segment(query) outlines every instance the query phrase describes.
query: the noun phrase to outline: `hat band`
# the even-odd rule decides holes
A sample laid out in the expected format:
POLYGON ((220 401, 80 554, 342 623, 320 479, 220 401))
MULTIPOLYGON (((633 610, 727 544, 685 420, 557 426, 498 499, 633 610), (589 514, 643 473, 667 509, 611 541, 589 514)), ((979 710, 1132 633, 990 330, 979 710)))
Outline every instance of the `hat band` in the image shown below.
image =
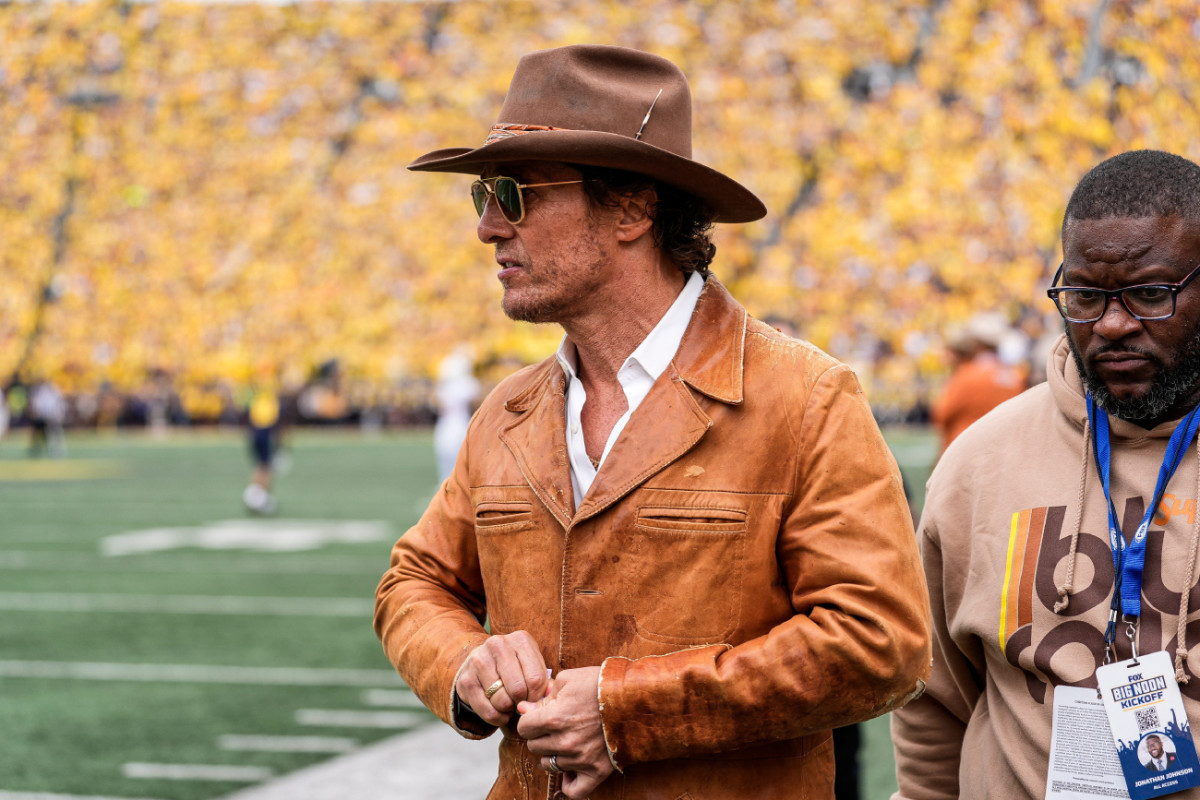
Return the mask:
POLYGON ((498 123, 494 125, 485 141, 484 146, 501 140, 518 136, 533 132, 554 131, 571 130, 551 126, 498 123))

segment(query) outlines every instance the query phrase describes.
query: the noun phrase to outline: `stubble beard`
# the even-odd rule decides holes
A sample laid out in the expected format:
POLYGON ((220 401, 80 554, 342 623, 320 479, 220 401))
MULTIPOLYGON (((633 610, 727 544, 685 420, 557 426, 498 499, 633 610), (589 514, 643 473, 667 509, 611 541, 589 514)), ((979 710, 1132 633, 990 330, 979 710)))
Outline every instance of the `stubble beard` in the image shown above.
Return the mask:
POLYGON ((593 235, 581 243, 578 260, 565 261, 559 258, 546 261, 525 277, 530 279, 523 292, 518 289, 509 290, 506 286, 502 300, 502 310, 511 320, 540 324, 561 322, 576 313, 580 306, 588 306, 599 281, 594 277, 600 274, 605 263, 596 240, 593 235))
POLYGON ((554 322, 561 316, 565 305, 559 298, 547 297, 516 297, 506 289, 502 301, 502 308, 506 316, 513 320, 537 324, 554 322))
POLYGON ((1180 361, 1174 367, 1167 367, 1154 357, 1130 347, 1123 348, 1144 355, 1156 363, 1158 370, 1147 393, 1139 397, 1117 398, 1099 377, 1088 371, 1064 321, 1070 351, 1086 387, 1100 408, 1112 415, 1129 422, 1138 423, 1160 419, 1195 390, 1200 382, 1200 325, 1196 328, 1183 349, 1180 361))

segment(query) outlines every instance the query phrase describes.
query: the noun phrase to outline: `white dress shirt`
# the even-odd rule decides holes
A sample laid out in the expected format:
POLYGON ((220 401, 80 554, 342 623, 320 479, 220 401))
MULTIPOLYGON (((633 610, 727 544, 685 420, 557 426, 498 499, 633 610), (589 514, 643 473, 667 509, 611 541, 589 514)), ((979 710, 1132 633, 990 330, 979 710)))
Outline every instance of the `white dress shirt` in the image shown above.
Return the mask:
MULTIPOLYGON (((616 422, 609 436, 600 459, 601 466, 633 413, 644 399, 654 383, 667 367, 677 351, 703 288, 704 278, 693 271, 675 301, 657 324, 625 361, 616 375, 627 400, 627 410, 616 422)), ((573 344, 564 336, 555 357, 567 377, 566 406, 567 449, 575 504, 578 508, 594 481, 598 470, 591 462, 587 454, 580 416, 586 401, 586 392, 577 374, 577 354, 573 344)))

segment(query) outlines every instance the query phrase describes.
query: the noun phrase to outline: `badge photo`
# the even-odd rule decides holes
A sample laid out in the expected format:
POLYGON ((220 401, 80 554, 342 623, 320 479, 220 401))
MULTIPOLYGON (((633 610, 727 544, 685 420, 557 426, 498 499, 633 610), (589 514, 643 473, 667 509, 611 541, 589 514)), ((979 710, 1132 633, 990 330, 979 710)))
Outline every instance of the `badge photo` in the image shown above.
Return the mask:
POLYGON ((1150 733, 1143 737, 1138 746, 1138 756, 1139 760, 1145 768, 1153 772, 1161 772, 1174 768, 1176 760, 1176 747, 1174 741, 1165 733, 1150 733))

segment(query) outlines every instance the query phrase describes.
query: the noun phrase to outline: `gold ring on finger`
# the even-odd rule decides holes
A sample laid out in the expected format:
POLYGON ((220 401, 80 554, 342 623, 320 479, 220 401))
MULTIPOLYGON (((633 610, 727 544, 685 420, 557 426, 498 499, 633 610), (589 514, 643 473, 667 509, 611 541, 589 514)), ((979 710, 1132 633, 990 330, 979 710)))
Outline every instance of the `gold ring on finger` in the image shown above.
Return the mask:
POLYGON ((499 691, 503 688, 503 681, 498 679, 485 690, 485 697, 489 700, 499 691))

